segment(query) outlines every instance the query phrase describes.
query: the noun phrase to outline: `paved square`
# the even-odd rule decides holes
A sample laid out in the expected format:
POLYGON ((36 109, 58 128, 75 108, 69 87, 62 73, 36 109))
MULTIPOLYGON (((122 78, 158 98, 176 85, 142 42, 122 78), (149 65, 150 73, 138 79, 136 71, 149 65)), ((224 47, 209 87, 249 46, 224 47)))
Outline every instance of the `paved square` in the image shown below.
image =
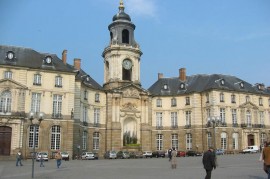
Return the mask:
MULTIPOLYGON (((45 162, 45 167, 39 167, 39 163, 35 161, 35 170, 34 177, 40 179, 203 179, 205 175, 205 172, 202 165, 202 157, 187 157, 183 158, 177 158, 178 162, 177 169, 170 169, 170 163, 167 158, 137 159, 124 159, 106 160, 102 159, 98 160, 79 160, 63 161, 60 169, 57 169, 55 160, 49 160, 49 162, 45 162)), ((212 172, 212 179, 266 179, 267 177, 262 168, 263 164, 259 159, 260 154, 239 154, 235 155, 228 155, 218 156, 218 168, 212 172)), ((32 160, 27 160, 23 162, 24 166, 20 167, 15 166, 16 161, 0 161, 0 179, 30 179, 32 170, 32 160)))

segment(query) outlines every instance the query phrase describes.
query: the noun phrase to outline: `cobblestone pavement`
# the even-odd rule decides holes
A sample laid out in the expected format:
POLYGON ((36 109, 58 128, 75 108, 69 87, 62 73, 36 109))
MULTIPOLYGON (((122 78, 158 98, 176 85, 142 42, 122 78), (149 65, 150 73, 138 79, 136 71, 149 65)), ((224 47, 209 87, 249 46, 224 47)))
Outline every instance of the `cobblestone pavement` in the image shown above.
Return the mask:
MULTIPOLYGON (((48 162, 44 162, 45 167, 39 167, 39 163, 35 162, 34 178, 43 179, 204 179, 205 173, 202 164, 202 157, 182 157, 177 160, 178 164, 176 169, 171 169, 170 164, 167 158, 137 159, 124 159, 106 160, 102 159, 98 160, 81 160, 63 161, 61 167, 57 169, 55 160, 49 160, 48 162)), ((267 177, 262 168, 263 164, 259 159, 259 154, 239 154, 235 155, 228 155, 218 156, 218 168, 212 172, 212 179, 266 179, 267 177)), ((32 160, 23 160, 23 166, 19 167, 15 167, 15 161, 0 161, 0 179, 30 179, 32 175, 32 160)))

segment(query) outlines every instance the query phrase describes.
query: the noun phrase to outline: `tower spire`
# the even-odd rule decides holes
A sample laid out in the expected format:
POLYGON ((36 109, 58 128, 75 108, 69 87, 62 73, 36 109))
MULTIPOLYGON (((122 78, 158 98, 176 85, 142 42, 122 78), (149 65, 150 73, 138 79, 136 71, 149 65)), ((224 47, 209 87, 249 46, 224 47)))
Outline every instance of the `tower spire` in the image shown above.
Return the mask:
POLYGON ((120 0, 119 10, 124 10, 125 7, 124 6, 123 0, 120 0))

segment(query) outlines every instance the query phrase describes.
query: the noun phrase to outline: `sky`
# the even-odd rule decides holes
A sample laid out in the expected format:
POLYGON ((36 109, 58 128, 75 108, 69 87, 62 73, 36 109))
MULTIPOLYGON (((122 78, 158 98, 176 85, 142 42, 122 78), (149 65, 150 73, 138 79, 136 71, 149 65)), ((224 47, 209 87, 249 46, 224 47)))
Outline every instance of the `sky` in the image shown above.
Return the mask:
MULTIPOLYGON (((270 87, 270 0, 140 0, 123 0, 126 13, 130 15, 132 22, 136 25, 135 34, 135 39, 139 44, 143 53, 141 60, 141 83, 143 88, 147 89, 158 80, 158 73, 163 73, 163 77, 179 77, 179 68, 186 68, 187 76, 199 74, 219 74, 235 76, 252 84, 262 83, 270 87)), ((38 52, 55 54, 61 59, 63 49, 67 49, 68 64, 73 64, 74 58, 81 58, 82 69, 101 85, 103 85, 103 64, 102 51, 108 46, 110 39, 108 26, 112 21, 112 17, 118 12, 119 0, 0 0, 0 44, 4 45, 24 47, 33 49, 38 52)))

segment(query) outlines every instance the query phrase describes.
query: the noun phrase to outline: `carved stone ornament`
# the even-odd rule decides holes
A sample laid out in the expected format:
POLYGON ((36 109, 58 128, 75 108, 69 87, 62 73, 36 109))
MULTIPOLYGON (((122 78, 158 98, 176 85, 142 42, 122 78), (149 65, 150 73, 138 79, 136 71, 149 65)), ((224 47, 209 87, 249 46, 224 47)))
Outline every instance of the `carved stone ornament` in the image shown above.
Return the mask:
POLYGON ((137 106, 136 105, 129 102, 129 103, 124 104, 122 107, 123 110, 133 111, 137 111, 137 106))
POLYGON ((137 90, 133 89, 129 89, 123 92, 123 97, 135 98, 139 98, 139 92, 137 90))

